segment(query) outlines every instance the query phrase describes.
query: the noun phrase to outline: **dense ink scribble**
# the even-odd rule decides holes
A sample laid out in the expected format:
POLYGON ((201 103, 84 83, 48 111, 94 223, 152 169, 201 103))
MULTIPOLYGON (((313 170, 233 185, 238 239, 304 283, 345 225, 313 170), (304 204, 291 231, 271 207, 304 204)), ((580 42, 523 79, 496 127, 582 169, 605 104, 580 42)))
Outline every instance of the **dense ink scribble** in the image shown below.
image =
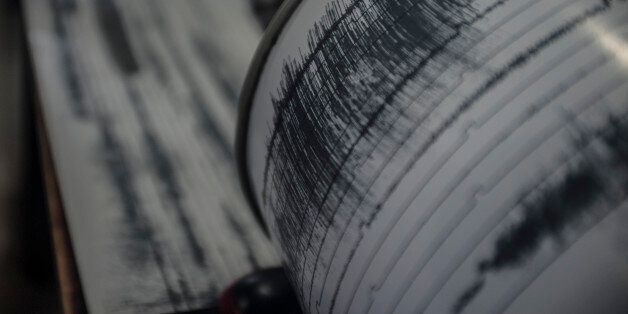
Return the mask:
POLYGON ((69 104, 73 113, 80 118, 86 118, 88 114, 84 101, 84 97, 78 77, 77 66, 72 50, 65 17, 71 14, 77 9, 77 5, 74 1, 60 0, 54 0, 49 3, 52 5, 53 23, 56 35, 59 42, 58 49, 61 67, 62 75, 65 84, 71 98, 69 104))
MULTIPOLYGON (((146 153, 163 185, 167 202, 172 204, 182 231, 185 235, 194 260, 198 266, 205 267, 206 261, 202 247, 192 229, 192 225, 186 214, 182 199, 183 193, 175 173, 175 169, 169 155, 154 133, 153 128, 148 119, 148 112, 144 109, 145 105, 141 97, 129 81, 126 85, 126 89, 130 102, 131 107, 135 112, 142 131, 146 153)), ((99 22, 101 30, 115 64, 119 70, 127 76, 131 76, 140 70, 131 46, 118 9, 112 0, 104 0, 96 2, 99 22)))
POLYGON ((544 241, 551 240, 557 245, 562 245, 564 237, 571 231, 584 232, 577 228, 600 220, 592 218, 606 215, 628 197, 628 122, 611 115, 605 128, 595 134, 582 133, 574 144, 583 156, 575 166, 571 166, 567 174, 557 182, 540 187, 538 192, 534 193, 522 202, 521 217, 500 233, 495 241, 492 255, 481 260, 477 265, 478 278, 458 299, 452 311, 457 313, 462 311, 480 292, 487 274, 521 267, 527 260, 535 256, 544 241), (590 141, 592 137, 600 137, 605 153, 595 153, 587 151, 580 143, 590 141))
MULTIPOLYGON (((275 114, 269 139, 262 185, 262 204, 272 212, 277 227, 275 232, 287 257, 291 278, 300 289, 299 294, 311 292, 304 297, 307 307, 311 307, 313 284, 319 265, 331 262, 321 260, 322 245, 327 241, 337 241, 331 255, 333 260, 345 233, 357 234, 355 228, 349 230, 350 222, 355 221, 358 229, 368 227, 414 164, 473 107, 485 104, 483 98, 519 69, 534 61, 542 53, 591 18, 607 11, 613 2, 595 1, 557 27, 545 34, 495 69, 454 107, 453 112, 441 115, 438 109, 440 102, 452 91, 438 81, 442 73, 452 66, 469 69, 483 63, 466 54, 471 46, 480 52, 485 36, 477 25, 507 4, 507 0, 478 3, 474 1, 430 1, 388 0, 384 1, 338 0, 329 3, 319 21, 309 30, 307 44, 300 56, 286 59, 278 89, 271 97, 275 114), (405 147, 411 155, 381 194, 373 194, 369 191, 392 156, 387 155, 389 151, 398 151, 423 123, 430 124, 417 135, 421 144, 416 147, 405 147), (361 168, 368 160, 387 160, 371 172, 361 168)), ((362 230, 357 230, 358 235, 348 252, 349 256, 340 272, 340 282, 344 278, 361 238, 362 230)), ((330 310, 334 310, 340 286, 336 281, 330 310)), ((329 271, 322 270, 323 278, 316 278, 325 285, 329 271)))
POLYGON ((141 97, 129 84, 127 87, 127 92, 131 101, 130 103, 135 112, 141 127, 145 146, 146 154, 155 170, 163 186, 166 202, 172 205, 180 226, 181 230, 184 234, 195 262, 199 266, 204 268, 206 265, 206 260, 204 252, 199 240, 193 230, 192 224, 185 211, 186 211, 183 201, 183 190, 179 183, 173 163, 170 156, 167 152, 154 133, 153 128, 147 117, 148 113, 144 107, 145 105, 141 97))
MULTIPOLYGON (((409 1, 382 1, 367 5, 362 0, 349 3, 338 1, 330 4, 320 22, 311 30, 308 48, 311 52, 303 60, 287 62, 279 95, 274 101, 276 113, 275 126, 269 145, 264 191, 274 190, 273 195, 263 195, 276 215, 283 244, 297 268, 301 268, 301 250, 297 249, 304 246, 309 234, 306 230, 313 230, 315 239, 322 239, 325 227, 334 216, 336 205, 342 200, 346 211, 360 204, 367 189, 367 183, 355 178, 354 169, 364 157, 363 150, 375 143, 389 127, 390 122, 398 117, 407 104, 412 92, 403 89, 410 85, 417 88, 426 82, 409 80, 432 62, 450 62, 452 55, 460 55, 461 47, 454 39, 467 36, 461 31, 479 16, 469 1, 424 1, 416 3, 409 1)), ((409 124, 413 117, 401 116, 396 125, 409 124)), ((373 211, 374 206, 362 205, 373 211)))
POLYGON ((253 53, 254 45, 242 38, 256 39, 260 32, 247 21, 252 17, 248 7, 230 5, 215 1, 141 1, 99 0, 95 1, 49 0, 30 3, 24 7, 25 21, 33 31, 29 39, 42 93, 42 102, 53 137, 64 158, 57 161, 65 171, 60 174, 63 188, 68 194, 67 215, 80 225, 71 230, 78 249, 76 258, 84 281, 89 309, 98 312, 151 312, 214 311, 220 291, 244 273, 259 266, 278 262, 276 256, 247 211, 241 212, 245 201, 238 197, 237 176, 232 176, 234 168, 230 135, 235 122, 233 102, 248 54, 253 53), (203 28, 208 16, 217 14, 229 16, 233 30, 244 36, 225 41, 220 30, 203 28), (225 56, 223 52, 238 49, 239 53, 225 56), (212 60, 203 59, 204 52, 212 60))
POLYGON ((113 0, 100 0, 95 1, 97 16, 106 45, 109 49, 110 54, 117 66, 127 75, 131 75, 139 70, 139 65, 133 53, 119 10, 113 0))
POLYGON ((167 294, 173 306, 178 307, 183 300, 183 296, 173 287, 178 284, 170 282, 165 274, 165 264, 163 255, 158 243, 154 238, 154 233, 151 226, 147 222, 142 213, 141 203, 134 183, 133 172, 127 160, 126 154, 111 128, 111 120, 106 115, 101 114, 96 116, 102 138, 103 152, 107 172, 110 176, 117 191, 127 220, 128 227, 134 239, 128 239, 130 245, 130 249, 134 249, 132 258, 133 266, 137 267, 141 267, 147 259, 152 257, 157 265, 164 282, 167 294), (142 248, 141 252, 136 249, 142 248))
MULTIPOLYGON (((339 1, 330 4, 320 22, 311 31, 309 38, 309 54, 300 61, 287 61, 279 96, 273 102, 276 110, 275 125, 270 141, 264 178, 263 194, 264 202, 273 209, 284 248, 292 262, 294 275, 317 266, 321 243, 326 239, 332 221, 341 226, 359 211, 360 216, 373 217, 380 206, 366 201, 370 178, 361 178, 354 172, 381 140, 399 144, 399 138, 412 131, 404 127, 421 117, 408 116, 405 110, 412 103, 416 93, 432 83, 431 79, 439 69, 454 62, 462 63, 471 61, 461 57, 465 46, 474 40, 476 33, 472 25, 506 2, 497 1, 482 10, 475 9, 469 1, 458 2, 448 1, 382 1, 367 5, 359 0, 349 4, 339 1)), ((425 108, 425 115, 434 110, 425 108)))
POLYGON ((173 35, 167 30, 168 22, 161 11, 154 8, 151 11, 155 26, 159 28, 164 43, 172 54, 173 60, 178 70, 188 89, 189 93, 188 101, 194 111, 203 134, 212 142, 212 146, 217 147, 219 152, 224 156, 226 160, 234 160, 232 146, 224 133, 218 127, 217 119, 213 117, 206 103, 206 99, 202 96, 201 92, 203 88, 193 76, 191 67, 183 54, 181 53, 173 35))
POLYGON ((564 228, 575 219, 581 216, 595 200, 603 188, 601 178, 597 177, 597 173, 593 170, 593 166, 586 164, 576 171, 568 174, 560 185, 553 189, 551 193, 547 192, 538 199, 532 200, 531 204, 525 205, 524 216, 518 223, 500 237, 495 244, 495 255, 488 260, 482 261, 478 267, 480 272, 520 266, 528 255, 537 250, 542 240, 548 236, 559 237, 564 228))

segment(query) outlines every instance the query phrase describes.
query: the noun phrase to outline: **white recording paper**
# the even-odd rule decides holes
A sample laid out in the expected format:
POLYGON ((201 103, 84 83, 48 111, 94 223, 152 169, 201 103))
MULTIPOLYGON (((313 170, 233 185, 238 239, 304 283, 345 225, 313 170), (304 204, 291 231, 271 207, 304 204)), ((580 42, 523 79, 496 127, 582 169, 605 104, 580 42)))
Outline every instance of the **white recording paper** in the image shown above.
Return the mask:
POLYGON ((247 142, 247 160, 256 200, 260 204, 305 310, 312 313, 434 313, 457 312, 482 313, 620 313, 628 310, 628 202, 628 119, 628 4, 624 1, 579 0, 526 1, 423 1, 304 0, 285 24, 266 61, 253 98, 247 142))

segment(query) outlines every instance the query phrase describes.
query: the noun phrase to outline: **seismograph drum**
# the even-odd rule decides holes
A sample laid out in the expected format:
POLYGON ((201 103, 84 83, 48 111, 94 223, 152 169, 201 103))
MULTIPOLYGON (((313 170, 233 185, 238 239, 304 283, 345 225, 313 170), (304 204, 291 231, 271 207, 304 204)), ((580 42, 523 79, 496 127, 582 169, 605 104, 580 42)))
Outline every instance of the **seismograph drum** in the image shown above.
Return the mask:
POLYGON ((250 200, 259 211, 279 247, 304 310, 317 313, 460 312, 625 312, 628 308, 628 169, 628 5, 627 1, 574 0, 462 0, 454 1, 432 0, 313 0, 287 2, 270 28, 252 66, 242 97, 238 144, 241 173, 250 200))

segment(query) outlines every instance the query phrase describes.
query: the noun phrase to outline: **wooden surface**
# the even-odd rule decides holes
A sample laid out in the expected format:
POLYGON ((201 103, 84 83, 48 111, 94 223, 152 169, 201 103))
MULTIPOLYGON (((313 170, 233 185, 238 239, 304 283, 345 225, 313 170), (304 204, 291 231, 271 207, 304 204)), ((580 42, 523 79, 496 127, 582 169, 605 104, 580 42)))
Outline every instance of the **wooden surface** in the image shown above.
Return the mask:
POLYGON ((67 314, 82 313, 86 312, 81 286, 69 234, 64 212, 62 199, 59 190, 56 172, 53 164, 47 135, 39 106, 37 104, 36 114, 37 130, 44 183, 46 195, 46 200, 49 216, 57 275, 63 312, 67 314))

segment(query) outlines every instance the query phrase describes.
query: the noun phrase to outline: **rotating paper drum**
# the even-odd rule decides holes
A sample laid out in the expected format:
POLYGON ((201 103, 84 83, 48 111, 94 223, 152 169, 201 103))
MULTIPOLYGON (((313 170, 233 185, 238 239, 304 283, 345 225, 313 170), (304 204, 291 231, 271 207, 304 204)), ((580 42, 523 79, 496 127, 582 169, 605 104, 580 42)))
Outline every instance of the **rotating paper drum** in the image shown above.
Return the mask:
POLYGON ((628 308, 628 80, 628 4, 624 1, 565 0, 539 1, 505 1, 313 0, 287 2, 271 25, 248 76, 242 99, 238 141, 240 171, 250 200, 260 212, 281 253, 303 308, 311 313, 518 312, 625 312, 628 308))

